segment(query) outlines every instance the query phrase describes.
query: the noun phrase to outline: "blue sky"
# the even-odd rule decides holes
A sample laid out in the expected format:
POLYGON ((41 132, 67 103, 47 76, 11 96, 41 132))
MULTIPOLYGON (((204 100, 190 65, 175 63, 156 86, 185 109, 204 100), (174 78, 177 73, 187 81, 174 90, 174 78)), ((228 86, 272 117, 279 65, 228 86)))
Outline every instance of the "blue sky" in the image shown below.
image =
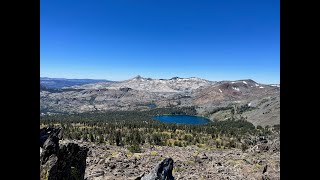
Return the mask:
POLYGON ((249 78, 261 83, 280 83, 280 0, 142 0, 78 0, 74 1, 68 0, 40 0, 40 76, 45 77, 72 78, 86 78, 116 80, 123 80, 131 78, 137 75, 154 78, 189 77, 198 77, 210 80, 233 80, 249 78))

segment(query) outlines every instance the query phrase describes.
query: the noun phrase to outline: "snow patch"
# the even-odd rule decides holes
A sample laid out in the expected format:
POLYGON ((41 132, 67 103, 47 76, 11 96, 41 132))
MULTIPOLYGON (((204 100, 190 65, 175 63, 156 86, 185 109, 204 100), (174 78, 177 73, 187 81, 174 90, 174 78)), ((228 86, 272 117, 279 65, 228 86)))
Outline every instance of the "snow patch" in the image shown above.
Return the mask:
POLYGON ((236 87, 233 87, 231 88, 237 91, 240 91, 240 89, 236 87))
POLYGON ((260 86, 257 84, 255 84, 255 86, 260 86))
POLYGON ((245 84, 247 84, 247 82, 245 81, 242 82, 245 84))
POLYGON ((259 88, 265 88, 261 86, 260 86, 259 88))
POLYGON ((233 84, 236 82, 231 82, 233 84))
POLYGON ((221 89, 219 89, 220 93, 222 93, 221 89))
POLYGON ((248 106, 251 106, 251 103, 248 103, 248 106))

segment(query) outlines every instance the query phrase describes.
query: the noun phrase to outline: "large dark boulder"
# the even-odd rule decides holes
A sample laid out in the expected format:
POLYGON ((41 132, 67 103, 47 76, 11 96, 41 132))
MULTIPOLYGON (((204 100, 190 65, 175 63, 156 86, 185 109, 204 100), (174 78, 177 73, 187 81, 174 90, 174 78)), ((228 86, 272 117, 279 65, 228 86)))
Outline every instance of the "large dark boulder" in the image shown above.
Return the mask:
POLYGON ((49 136, 53 137, 54 136, 60 139, 62 139, 62 132, 63 134, 62 128, 57 128, 47 127, 49 128, 44 128, 40 129, 40 147, 43 147, 44 144, 49 137, 49 136))
POLYGON ((174 180, 174 177, 172 176, 173 164, 174 162, 172 158, 166 158, 160 163, 148 174, 141 177, 141 180, 174 180))
POLYGON ((58 158, 54 159, 54 163, 50 170, 49 169, 49 173, 48 179, 51 180, 80 180, 84 179, 85 170, 86 166, 86 160, 88 149, 84 147, 80 147, 78 144, 72 143, 68 143, 70 144, 64 145, 60 148, 58 153, 56 157, 58 158))
POLYGON ((42 152, 40 154, 40 160, 41 164, 45 163, 52 154, 57 154, 59 150, 59 140, 62 138, 61 131, 63 129, 59 128, 52 128, 48 127, 50 128, 44 128, 40 129, 40 147, 42 150, 42 152))
POLYGON ((42 153, 40 155, 40 160, 42 163, 43 164, 46 162, 51 155, 56 154, 54 155, 58 154, 59 148, 59 139, 58 137, 54 135, 50 135, 44 143, 42 149, 42 153))
POLYGON ((48 128, 40 130, 40 150, 41 148, 40 155, 40 179, 51 180, 80 180, 84 179, 85 170, 86 166, 86 161, 87 153, 89 149, 86 147, 82 147, 75 143, 68 143, 63 145, 59 145, 59 141, 62 137, 62 130, 53 128, 48 128))

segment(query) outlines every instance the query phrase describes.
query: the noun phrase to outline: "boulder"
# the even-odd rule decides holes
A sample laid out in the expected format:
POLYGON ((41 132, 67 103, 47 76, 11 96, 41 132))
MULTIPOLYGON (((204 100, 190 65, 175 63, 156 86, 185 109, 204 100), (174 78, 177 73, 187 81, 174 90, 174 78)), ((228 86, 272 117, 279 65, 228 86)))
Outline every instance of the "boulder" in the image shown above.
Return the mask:
MULTIPOLYGON (((173 164, 174 162, 172 158, 166 158, 160 163, 148 174, 141 177, 141 180, 174 180, 174 177, 172 176, 173 164)), ((138 177, 137 179, 139 179, 138 177)))
POLYGON ((208 159, 208 156, 204 153, 199 157, 202 159, 208 159))
POLYGON ((59 139, 58 135, 61 129, 47 128, 42 128, 44 129, 40 129, 40 149, 41 147, 40 154, 40 160, 42 163, 40 164, 44 164, 52 154, 57 154, 59 150, 59 139))
POLYGON ((87 147, 81 147, 75 143, 70 143, 60 146, 59 145, 59 140, 62 136, 61 129, 48 128, 46 129, 41 129, 40 131, 40 179, 53 180, 77 180, 84 179, 85 170, 86 166, 86 160, 88 149, 87 147), (43 145, 41 143, 44 139, 43 145))
POLYGON ((53 137, 57 137, 58 139, 62 139, 62 132, 63 134, 62 128, 55 128, 47 127, 49 128, 44 128, 40 129, 40 147, 44 147, 43 146, 47 139, 51 136, 51 138, 53 137))

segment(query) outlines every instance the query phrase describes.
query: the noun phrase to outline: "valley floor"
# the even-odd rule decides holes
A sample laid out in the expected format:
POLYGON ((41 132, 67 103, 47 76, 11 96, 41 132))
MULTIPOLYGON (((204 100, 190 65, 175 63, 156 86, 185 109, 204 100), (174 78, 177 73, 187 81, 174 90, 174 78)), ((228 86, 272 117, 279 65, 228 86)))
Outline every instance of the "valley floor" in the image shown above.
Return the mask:
MULTIPOLYGON (((159 146, 143 146, 141 153, 132 153, 125 147, 95 144, 87 142, 82 142, 76 141, 81 145, 86 146, 90 149, 88 153, 87 161, 87 165, 85 173, 85 179, 90 180, 136 179, 144 173, 147 174, 162 160, 167 157, 173 158, 174 162, 173 176, 177 179, 190 179, 194 180, 205 179, 232 179, 236 180, 241 179, 280 179, 280 140, 278 139, 270 143, 264 148, 256 146, 244 152, 238 149, 227 149, 205 148, 200 148, 196 146, 179 147, 159 146)), ((67 143, 65 139, 63 143, 67 143)))

